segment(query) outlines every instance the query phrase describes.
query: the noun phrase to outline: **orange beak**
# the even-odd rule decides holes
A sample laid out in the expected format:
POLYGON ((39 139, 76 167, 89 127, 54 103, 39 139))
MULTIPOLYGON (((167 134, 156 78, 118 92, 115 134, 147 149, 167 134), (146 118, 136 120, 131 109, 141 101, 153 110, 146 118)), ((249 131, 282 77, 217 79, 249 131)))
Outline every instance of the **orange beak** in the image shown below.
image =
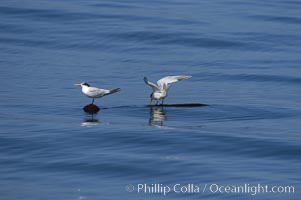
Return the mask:
POLYGON ((73 84, 76 86, 81 86, 81 84, 73 84))

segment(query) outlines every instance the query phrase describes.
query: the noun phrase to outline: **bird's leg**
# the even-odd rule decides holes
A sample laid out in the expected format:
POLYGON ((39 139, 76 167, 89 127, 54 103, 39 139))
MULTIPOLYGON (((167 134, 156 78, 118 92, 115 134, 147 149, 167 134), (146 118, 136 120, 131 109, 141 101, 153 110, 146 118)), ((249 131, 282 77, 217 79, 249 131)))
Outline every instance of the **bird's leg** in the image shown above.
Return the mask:
POLYGON ((94 103, 94 99, 93 97, 92 104, 94 103))
POLYGON ((159 101, 158 99, 156 102, 156 105, 158 105, 159 101))
POLYGON ((164 102, 164 99, 162 99, 162 101, 161 105, 163 106, 164 102))

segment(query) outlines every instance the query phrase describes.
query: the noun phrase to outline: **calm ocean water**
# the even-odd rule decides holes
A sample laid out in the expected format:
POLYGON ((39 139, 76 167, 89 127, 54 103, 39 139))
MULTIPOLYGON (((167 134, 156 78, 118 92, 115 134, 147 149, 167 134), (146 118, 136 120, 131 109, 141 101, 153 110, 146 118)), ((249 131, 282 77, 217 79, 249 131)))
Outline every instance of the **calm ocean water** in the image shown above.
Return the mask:
POLYGON ((265 1, 219 0, 206 1, 190 0, 141 1, 137 0, 75 0, 71 1, 53 0, 36 1, 0 0, 0 88, 0 200, 48 200, 183 199, 299 199, 301 186, 301 142, 300 138, 301 122, 301 2, 296 0, 269 0, 265 1), (156 107, 152 109, 146 107, 151 90, 143 81, 144 75, 154 82, 164 75, 190 74, 193 78, 174 84, 165 103, 171 104, 196 103, 210 104, 205 107, 156 107), (91 116, 81 109, 92 101, 82 95, 80 89, 72 85, 85 81, 97 87, 112 89, 118 87, 122 88, 122 92, 96 100, 96 104, 101 108, 99 114, 91 116), (296 193, 245 193, 241 194, 213 192, 209 189, 214 184, 221 186, 237 186, 244 185, 293 186, 296 193), (159 192, 138 191, 139 184, 146 184, 150 188, 156 184, 172 188, 175 184, 199 186, 201 192, 171 192, 165 195, 159 192), (135 189, 131 193, 125 189, 135 189))

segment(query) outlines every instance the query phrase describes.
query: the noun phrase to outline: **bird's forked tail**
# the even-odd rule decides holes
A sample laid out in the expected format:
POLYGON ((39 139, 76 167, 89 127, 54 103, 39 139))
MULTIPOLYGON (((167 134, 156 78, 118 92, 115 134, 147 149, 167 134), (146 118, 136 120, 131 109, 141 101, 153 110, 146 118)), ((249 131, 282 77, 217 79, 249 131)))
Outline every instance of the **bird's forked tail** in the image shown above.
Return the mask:
POLYGON ((119 88, 115 88, 117 89, 110 90, 106 95, 115 93, 120 91, 122 89, 119 88))

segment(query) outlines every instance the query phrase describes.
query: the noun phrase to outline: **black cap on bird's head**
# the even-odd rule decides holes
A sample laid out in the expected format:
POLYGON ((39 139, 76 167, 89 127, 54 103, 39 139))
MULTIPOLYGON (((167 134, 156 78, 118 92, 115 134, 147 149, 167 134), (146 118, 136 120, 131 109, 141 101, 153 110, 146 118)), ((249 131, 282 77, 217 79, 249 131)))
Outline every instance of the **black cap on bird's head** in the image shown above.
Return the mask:
POLYGON ((76 86, 85 86, 90 87, 90 85, 88 83, 84 82, 79 84, 73 84, 76 86))
POLYGON ((88 83, 84 82, 85 83, 81 83, 81 85, 84 85, 90 87, 90 85, 88 83))
POLYGON ((153 92, 152 94, 151 92, 150 97, 149 105, 152 105, 153 97, 153 92))
POLYGON ((151 100, 153 97, 153 93, 151 93, 150 96, 151 100))

